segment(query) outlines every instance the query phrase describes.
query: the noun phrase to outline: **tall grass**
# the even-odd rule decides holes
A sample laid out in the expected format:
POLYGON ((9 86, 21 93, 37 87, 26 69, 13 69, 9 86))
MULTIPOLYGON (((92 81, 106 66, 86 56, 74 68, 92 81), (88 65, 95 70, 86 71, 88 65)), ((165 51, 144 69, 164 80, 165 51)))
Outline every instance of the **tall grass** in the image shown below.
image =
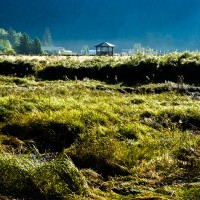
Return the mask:
MULTIPOLYGON (((176 82, 169 82, 157 84, 153 83, 131 87, 123 86, 120 82, 120 75, 111 70, 118 70, 122 76, 122 69, 123 59, 114 60, 106 57, 91 61, 99 63, 93 70, 101 72, 108 69, 118 77, 118 84, 109 84, 95 80, 87 79, 83 81, 75 80, 40 81, 33 76, 24 78, 0 76, 0 171, 1 175, 0 194, 13 196, 13 198, 58 199, 77 198, 134 199, 146 198, 163 199, 181 199, 183 192, 190 182, 197 183, 199 179, 198 170, 199 166, 199 145, 200 141, 199 132, 200 109, 198 97, 198 87, 184 84, 185 91, 179 90, 176 82), (85 167, 88 173, 84 174, 88 180, 79 172, 85 167), (100 66, 102 59, 106 59, 106 66, 100 66), (33 192, 39 195, 35 197, 31 196, 33 192)), ((125 62, 124 68, 141 70, 138 66, 144 68, 142 59, 147 59, 149 70, 146 75, 151 72, 151 67, 155 68, 155 62, 161 62, 156 68, 160 70, 164 57, 169 63, 177 62, 182 63, 184 59, 190 58, 198 59, 198 54, 177 54, 168 59, 168 55, 151 57, 151 55, 142 56, 137 54, 125 62)), ((76 70, 86 70, 86 67, 80 66, 76 70)), ((37 68, 42 71, 49 67, 37 68)), ((62 62, 72 62, 66 58, 62 62)), ((56 58, 55 63, 61 62, 56 58)), ((187 190, 189 194, 194 191, 187 190)), ((63 64, 62 68, 68 68, 63 64)), ((41 63, 37 60, 32 62, 41 63)))
POLYGON ((163 55, 137 53, 129 57, 117 56, 119 57, 85 57, 84 59, 81 57, 57 57, 59 56, 51 57, 34 57, 34 58, 26 56, 22 57, 1 57, 0 68, 0 74, 22 77, 30 75, 35 76, 36 79, 41 80, 74 80, 76 79, 81 80, 87 77, 87 78, 105 81, 109 83, 116 83, 123 82, 124 84, 133 85, 138 83, 142 84, 151 82, 160 83, 158 82, 172 81, 176 83, 178 76, 183 76, 186 83, 192 83, 199 84, 199 77, 198 79, 199 69, 200 57, 198 52, 175 52, 163 55))
POLYGON ((13 156, 6 154, 0 154, 0 174, 1 172, 0 181, 0 194, 14 196, 12 197, 21 198, 46 199, 61 199, 65 198, 65 196, 73 194, 86 194, 87 190, 87 185, 86 181, 82 175, 69 159, 70 158, 65 157, 56 159, 48 162, 42 162, 36 158, 28 158, 21 156, 13 156))

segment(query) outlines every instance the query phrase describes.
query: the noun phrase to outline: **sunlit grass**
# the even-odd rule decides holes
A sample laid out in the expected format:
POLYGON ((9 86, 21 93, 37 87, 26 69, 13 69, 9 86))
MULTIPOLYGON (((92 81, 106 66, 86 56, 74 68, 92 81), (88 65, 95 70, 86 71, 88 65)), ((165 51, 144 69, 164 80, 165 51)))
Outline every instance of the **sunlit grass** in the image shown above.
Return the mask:
MULTIPOLYGON (((63 196, 63 200, 70 193, 72 199, 86 198, 97 199, 115 199, 147 197, 153 197, 162 199, 181 199, 182 191, 188 188, 184 184, 183 177, 187 177, 191 182, 195 182, 198 176, 199 158, 194 153, 199 151, 200 138, 199 134, 200 108, 199 100, 193 100, 190 94, 178 92, 176 83, 168 82, 160 84, 150 84, 131 87, 132 92, 125 91, 125 87, 119 83, 115 85, 93 80, 78 81, 36 81, 34 77, 22 78, 0 76, 0 161, 0 170, 6 164, 10 166, 9 162, 13 159, 23 177, 23 172, 29 178, 39 170, 45 180, 32 178, 27 180, 33 181, 42 193, 48 195, 63 196), (103 183, 98 179, 96 183, 89 183, 89 194, 82 197, 68 191, 62 177, 51 175, 52 171, 62 168, 62 163, 51 161, 40 163, 40 156, 53 152, 59 148, 59 155, 67 154, 79 169, 86 168, 96 172, 102 177, 103 183), (45 143, 49 143, 48 149, 43 149, 40 153, 41 144, 45 146, 45 143), (30 154, 38 158, 34 161, 30 159, 30 154), (28 167, 24 172, 24 163, 27 163, 28 167), (194 173, 195 177, 190 174, 189 169, 194 173), (44 181, 48 179, 52 179, 51 183, 44 181), (71 142, 65 141, 68 136, 71 142), (179 156, 184 152, 183 158, 179 156), (55 162, 58 168, 54 167, 55 162)), ((6 183, 6 176, 2 177, 8 189, 17 181, 23 179, 14 172, 11 167, 7 167, 8 173, 16 174, 16 179, 9 178, 9 183, 6 183)))

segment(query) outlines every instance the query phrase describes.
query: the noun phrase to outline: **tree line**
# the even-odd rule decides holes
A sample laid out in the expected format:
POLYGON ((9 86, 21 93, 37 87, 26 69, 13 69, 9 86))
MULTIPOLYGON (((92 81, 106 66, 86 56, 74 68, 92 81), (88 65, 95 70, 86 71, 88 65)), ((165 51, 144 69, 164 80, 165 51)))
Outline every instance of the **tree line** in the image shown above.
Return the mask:
MULTIPOLYGON (((29 35, 27 33, 23 33, 17 32, 11 28, 8 30, 6 30, 2 28, 0 28, 0 53, 7 54, 16 54, 35 55, 40 55, 44 53, 42 49, 42 45, 40 40, 39 39, 39 38, 30 39, 29 35)), ((48 46, 48 47, 52 45, 52 40, 50 32, 48 28, 46 28, 44 35, 44 46, 48 46)))

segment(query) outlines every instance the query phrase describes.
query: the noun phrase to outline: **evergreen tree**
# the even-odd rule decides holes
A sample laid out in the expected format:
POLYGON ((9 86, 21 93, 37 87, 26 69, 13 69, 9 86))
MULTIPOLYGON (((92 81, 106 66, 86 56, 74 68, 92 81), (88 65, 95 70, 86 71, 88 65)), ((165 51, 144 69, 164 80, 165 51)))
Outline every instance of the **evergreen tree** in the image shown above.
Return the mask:
POLYGON ((22 54, 30 54, 31 52, 31 42, 28 35, 26 34, 22 34, 22 35, 19 40, 19 45, 17 47, 17 53, 22 54))
POLYGON ((8 35, 7 31, 2 28, 0 28, 0 39, 2 40, 6 40, 7 39, 7 35, 8 35))
POLYGON ((1 53, 5 51, 5 47, 4 40, 0 39, 0 51, 1 53))
POLYGON ((5 51, 5 47, 0 43, 0 53, 3 53, 5 51))
POLYGON ((135 43, 133 49, 135 54, 136 53, 144 53, 145 49, 141 44, 142 43, 135 43))
POLYGON ((35 55, 39 55, 43 53, 41 46, 41 43, 39 39, 37 38, 35 39, 34 39, 31 45, 31 53, 35 55))
POLYGON ((7 31, 7 38, 10 42, 14 49, 16 49, 19 44, 20 38, 22 35, 21 33, 17 33, 16 31, 11 28, 7 31))
POLYGON ((89 46, 88 45, 84 45, 82 49, 82 54, 85 55, 89 55, 89 46))
POLYGON ((49 49, 52 45, 52 38, 51 33, 48 27, 46 27, 46 29, 44 33, 44 37, 43 35, 44 41, 43 42, 44 46, 49 47, 49 49))
POLYGON ((15 52, 12 46, 13 45, 11 45, 9 40, 4 40, 0 39, 0 51, 6 54, 15 54, 15 52))

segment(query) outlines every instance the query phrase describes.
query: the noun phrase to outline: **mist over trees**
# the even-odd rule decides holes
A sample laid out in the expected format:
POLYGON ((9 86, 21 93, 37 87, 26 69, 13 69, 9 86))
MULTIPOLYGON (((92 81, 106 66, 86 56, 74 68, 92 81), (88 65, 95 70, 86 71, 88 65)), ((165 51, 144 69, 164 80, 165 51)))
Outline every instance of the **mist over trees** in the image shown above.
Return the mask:
POLYGON ((43 43, 45 47, 49 47, 49 48, 53 45, 51 33, 48 27, 46 27, 43 38, 43 43))
POLYGON ((40 40, 37 38, 31 40, 28 34, 24 33, 17 32, 11 28, 8 30, 6 30, 2 28, 0 28, 0 52, 4 54, 27 54, 38 55, 43 53, 40 40))

